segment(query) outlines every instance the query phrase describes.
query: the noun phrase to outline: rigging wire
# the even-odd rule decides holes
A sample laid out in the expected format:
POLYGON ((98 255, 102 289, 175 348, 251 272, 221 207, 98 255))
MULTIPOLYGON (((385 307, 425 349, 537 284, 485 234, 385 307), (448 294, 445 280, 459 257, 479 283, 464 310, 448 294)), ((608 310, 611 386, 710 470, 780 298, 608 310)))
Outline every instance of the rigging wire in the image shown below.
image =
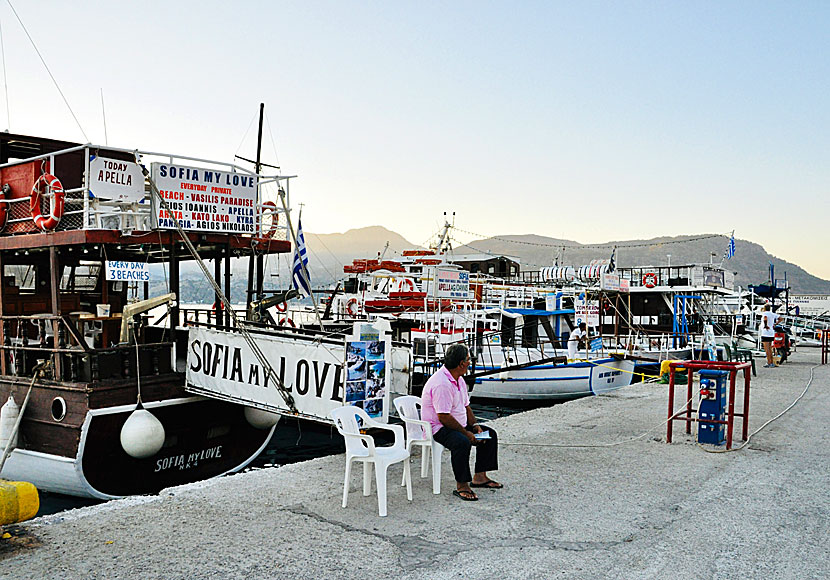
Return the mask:
POLYGON ((4 39, 2 31, 2 23, 0 23, 0 54, 2 54, 3 75, 5 92, 5 97, 7 116, 7 130, 11 131, 10 116, 10 106, 8 94, 8 83, 6 65, 4 43, 4 39))
POLYGON ((78 127, 83 135, 86 142, 90 141, 79 121, 57 81, 52 73, 25 25, 12 4, 11 0, 7 0, 7 2, 31 43, 34 49, 41 61, 70 112, 78 127))
POLYGON ((264 116, 266 125, 268 129, 269 134, 271 141, 272 147, 274 151, 275 159, 275 164, 279 169, 281 166, 278 153, 276 146, 274 138, 267 111, 264 111, 264 116))
POLYGON ((254 113, 248 126, 242 138, 236 151, 235 152, 234 157, 238 154, 241 149, 248 134, 253 124, 257 117, 256 113, 254 113))

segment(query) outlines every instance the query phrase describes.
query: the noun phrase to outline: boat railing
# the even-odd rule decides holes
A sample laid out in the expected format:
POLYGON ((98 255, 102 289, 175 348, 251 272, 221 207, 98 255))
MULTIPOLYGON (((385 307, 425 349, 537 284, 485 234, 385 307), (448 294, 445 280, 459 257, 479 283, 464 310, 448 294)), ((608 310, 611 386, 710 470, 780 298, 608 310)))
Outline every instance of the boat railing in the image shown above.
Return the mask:
MULTIPOLYGON (((32 183, 43 173, 53 173, 63 185, 64 209, 53 231, 92 230, 151 231, 154 227, 154 212, 160 211, 152 199, 149 181, 144 178, 140 168, 156 161, 172 164, 182 162, 204 169, 217 168, 257 179, 258 191, 254 211, 254 236, 283 240, 289 239, 287 220, 281 217, 290 206, 286 192, 284 208, 280 198, 280 191, 287 192, 289 180, 294 176, 258 175, 234 164, 178 155, 124 149, 88 144, 20 160, 14 160, 0 165, 4 183, 11 184, 0 197, 0 203, 6 204, 7 220, 4 232, 9 234, 38 233, 42 232, 34 223, 31 206, 32 190, 17 189, 16 183, 32 183), (139 184, 131 198, 109 199, 102 195, 92 174, 91 160, 99 156, 110 158, 135 168, 134 173, 139 184)), ((49 208, 54 208, 56 194, 49 186, 41 195, 41 200, 49 200, 49 208)))
POLYGON ((4 339, 0 349, 0 374, 7 376, 30 377, 36 364, 45 360, 50 362, 52 380, 71 383, 92 383, 102 380, 116 380, 135 379, 138 374, 144 377, 172 373, 172 363, 173 341, 165 341, 165 333, 155 333, 148 329, 143 330, 139 345, 114 343, 119 338, 120 317, 99 317, 79 318, 65 315, 59 316, 39 314, 35 315, 0 316, 4 339))

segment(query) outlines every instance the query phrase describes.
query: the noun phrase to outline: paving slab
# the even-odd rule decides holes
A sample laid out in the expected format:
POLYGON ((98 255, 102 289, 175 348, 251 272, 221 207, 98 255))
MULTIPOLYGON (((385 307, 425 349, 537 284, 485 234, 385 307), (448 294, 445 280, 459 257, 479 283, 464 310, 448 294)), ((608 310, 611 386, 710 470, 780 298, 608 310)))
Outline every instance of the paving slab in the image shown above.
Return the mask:
POLYGON ((830 578, 830 463, 829 366, 819 366, 819 350, 801 349, 780 369, 761 368, 752 382, 750 433, 782 411, 811 385, 795 407, 754 436, 744 450, 728 453, 708 453, 676 423, 672 445, 665 442, 667 385, 637 384, 608 395, 520 413, 490 422, 500 435, 500 470, 492 475, 506 485, 504 490, 479 490, 479 502, 462 502, 451 495, 454 484, 448 460, 444 462, 441 495, 431 494, 431 479, 419 479, 418 463, 413 461, 413 501, 409 503, 399 483, 400 467, 390 469, 388 518, 377 518, 376 496, 361 496, 361 469, 355 470, 347 509, 340 508, 345 456, 333 456, 277 468, 264 469, 171 489, 156 496, 129 498, 32 520, 13 530, 30 541, 0 562, 0 578, 411 578, 415 579, 570 578, 642 578, 701 577, 830 578))

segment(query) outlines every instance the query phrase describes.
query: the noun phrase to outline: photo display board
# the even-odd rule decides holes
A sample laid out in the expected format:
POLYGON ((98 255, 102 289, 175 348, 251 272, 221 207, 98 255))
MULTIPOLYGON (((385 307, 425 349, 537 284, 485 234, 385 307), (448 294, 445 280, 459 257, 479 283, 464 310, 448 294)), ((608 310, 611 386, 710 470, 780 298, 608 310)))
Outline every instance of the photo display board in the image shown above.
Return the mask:
POLYGON ((388 418, 390 399, 389 378, 391 355, 391 341, 380 333, 374 326, 367 324, 357 324, 354 333, 346 341, 346 358, 345 365, 346 379, 344 393, 344 403, 360 407, 373 419, 383 422, 388 422, 388 418))
POLYGON ((158 229, 176 229, 174 216, 184 230, 206 232, 255 234, 256 228, 257 176, 193 167, 156 162, 151 164, 152 178, 169 207, 170 213, 163 209, 157 197, 153 195, 153 226, 158 229))

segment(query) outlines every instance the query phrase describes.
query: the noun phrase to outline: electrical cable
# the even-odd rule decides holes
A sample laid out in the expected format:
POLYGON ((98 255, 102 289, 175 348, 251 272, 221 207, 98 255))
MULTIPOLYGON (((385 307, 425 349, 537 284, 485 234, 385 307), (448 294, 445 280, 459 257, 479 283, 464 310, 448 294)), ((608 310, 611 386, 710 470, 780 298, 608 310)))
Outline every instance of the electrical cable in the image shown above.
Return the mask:
POLYGON ((739 446, 731 449, 717 449, 719 450, 707 449, 698 443, 699 447, 708 453, 727 453, 741 450, 747 446, 751 440, 753 436, 781 417, 793 408, 804 396, 808 391, 814 379, 814 369, 818 367, 818 365, 810 368, 810 377, 804 389, 798 397, 793 402, 777 415, 764 423, 747 437, 746 441, 739 446))

